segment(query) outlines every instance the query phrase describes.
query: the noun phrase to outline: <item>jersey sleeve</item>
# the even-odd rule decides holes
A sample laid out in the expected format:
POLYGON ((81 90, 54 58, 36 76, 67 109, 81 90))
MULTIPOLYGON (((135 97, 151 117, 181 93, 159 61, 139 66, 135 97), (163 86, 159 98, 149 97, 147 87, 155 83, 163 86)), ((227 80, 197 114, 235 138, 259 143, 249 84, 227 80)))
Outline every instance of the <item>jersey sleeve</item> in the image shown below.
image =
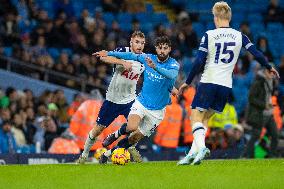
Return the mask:
POLYGON ((251 42, 247 36, 243 34, 242 35, 242 47, 243 47, 248 50, 252 45, 253 47, 253 43, 251 43, 251 42))
POLYGON ((200 51, 206 52, 207 54, 208 50, 208 35, 206 32, 205 34, 202 38, 198 49, 200 51))
POLYGON ((172 79, 176 78, 178 75, 179 68, 179 64, 175 61, 172 61, 168 67, 167 68, 163 68, 158 64, 156 64, 156 68, 155 68, 158 73, 159 71, 159 73, 167 78, 172 79))
POLYGON ((262 66, 268 69, 269 71, 272 67, 267 61, 265 57, 261 51, 257 50, 256 46, 252 43, 251 42, 247 36, 243 34, 242 35, 242 45, 246 50, 250 52, 261 65, 262 66))
POLYGON ((109 51, 107 55, 110 56, 114 56, 114 57, 126 60, 131 60, 138 61, 143 64, 146 64, 146 54, 137 54, 130 52, 121 52, 109 51))

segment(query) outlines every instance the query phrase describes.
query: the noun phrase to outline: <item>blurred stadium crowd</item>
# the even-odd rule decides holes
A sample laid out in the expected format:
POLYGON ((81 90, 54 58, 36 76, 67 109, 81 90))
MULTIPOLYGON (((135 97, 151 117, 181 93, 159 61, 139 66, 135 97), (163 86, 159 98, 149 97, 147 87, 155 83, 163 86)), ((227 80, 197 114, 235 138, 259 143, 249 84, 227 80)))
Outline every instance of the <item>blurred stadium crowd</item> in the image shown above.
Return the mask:
MULTIPOLYGON (((177 59, 181 65, 181 70, 176 86, 183 82, 192 65, 200 39, 205 31, 214 27, 211 9, 213 2, 204 0, 200 1, 178 0, 149 0, 145 1, 133 0, 40 0, 0 0, 0 41, 1 69, 7 69, 8 62, 5 56, 22 62, 27 65, 33 65, 41 69, 36 71, 28 67, 22 66, 12 71, 41 80, 45 80, 43 70, 48 70, 85 80, 89 86, 83 92, 89 92, 95 88, 105 91, 112 75, 112 67, 101 63, 90 54, 99 50, 113 50, 117 47, 129 45, 130 34, 136 30, 140 30, 146 34, 146 44, 144 52, 154 52, 153 44, 155 37, 166 34, 172 39, 173 51, 171 56, 177 59)), ((76 95, 72 104, 68 104, 62 90, 46 91, 40 96, 34 96, 32 91, 28 89, 21 91, 11 87, 1 90, 0 107, 0 119, 1 123, 0 136, 0 153, 30 153, 42 151, 48 151, 52 153, 78 153, 82 147, 76 134, 77 124, 73 128, 73 135, 65 130, 70 127, 71 117, 82 103, 89 98, 83 93, 76 95), (56 149, 52 144, 55 140, 60 138, 64 141, 56 149), (70 151, 63 151, 68 147, 62 147, 66 140, 70 142, 70 151), (40 124, 48 124, 47 130, 43 130, 40 124)), ((281 79, 274 82, 273 98, 274 114, 280 137, 282 130, 282 118, 284 110, 284 38, 283 34, 284 12, 284 1, 270 0, 250 1, 249 5, 246 0, 228 0, 233 12, 232 27, 238 29, 247 35, 265 55, 269 61, 279 69, 281 79)), ((231 101, 226 107, 222 115, 216 116, 210 121, 207 142, 211 149, 235 149, 240 157, 250 134, 250 126, 246 124, 246 107, 248 103, 249 89, 259 69, 258 65, 250 54, 242 52, 234 73, 234 86, 231 101)), ((196 89, 192 87, 186 91, 181 99, 173 99, 174 103, 167 108, 167 116, 151 140, 154 144, 151 148, 158 152, 166 148, 178 149, 192 142, 192 138, 189 118, 190 114, 189 106, 196 89)), ((78 90, 82 89, 78 83, 70 76, 63 79, 52 77, 47 81, 78 90)), ((259 145, 260 150, 265 152, 269 139, 263 131, 259 145)), ((97 112, 87 114, 93 122, 97 112)), ((112 130, 125 120, 119 118, 112 130)), ((93 99, 93 103, 100 105, 101 101, 93 99)))

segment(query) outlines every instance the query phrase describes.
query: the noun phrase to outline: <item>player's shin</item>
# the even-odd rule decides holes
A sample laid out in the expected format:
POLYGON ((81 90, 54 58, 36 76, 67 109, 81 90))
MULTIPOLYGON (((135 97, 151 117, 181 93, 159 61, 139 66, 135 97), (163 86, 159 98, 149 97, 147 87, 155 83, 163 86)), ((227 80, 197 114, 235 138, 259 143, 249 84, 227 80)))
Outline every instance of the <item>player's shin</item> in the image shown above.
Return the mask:
POLYGON ((91 149, 96 140, 96 138, 97 137, 93 136, 93 132, 91 130, 88 135, 88 137, 85 142, 84 149, 83 153, 82 151, 82 156, 84 157, 88 157, 90 149, 91 149))

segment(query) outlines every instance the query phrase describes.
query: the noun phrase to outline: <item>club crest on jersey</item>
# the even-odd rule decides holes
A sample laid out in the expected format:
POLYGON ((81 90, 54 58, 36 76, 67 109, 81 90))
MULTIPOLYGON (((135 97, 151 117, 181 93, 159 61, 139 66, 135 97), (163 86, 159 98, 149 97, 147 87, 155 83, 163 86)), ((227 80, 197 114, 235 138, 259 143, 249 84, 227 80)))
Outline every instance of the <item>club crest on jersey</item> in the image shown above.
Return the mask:
POLYGON ((126 70, 124 71, 123 71, 121 75, 126 77, 127 78, 131 80, 138 80, 139 76, 139 74, 135 74, 134 72, 130 72, 126 70))

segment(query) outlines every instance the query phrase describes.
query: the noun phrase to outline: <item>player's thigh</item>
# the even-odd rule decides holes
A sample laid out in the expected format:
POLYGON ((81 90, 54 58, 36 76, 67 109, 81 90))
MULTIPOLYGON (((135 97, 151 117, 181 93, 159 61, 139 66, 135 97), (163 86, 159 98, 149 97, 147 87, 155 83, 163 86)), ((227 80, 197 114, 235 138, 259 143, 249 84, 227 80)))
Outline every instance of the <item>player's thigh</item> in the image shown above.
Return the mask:
POLYGON ((212 104, 211 109, 215 111, 215 112, 222 113, 225 106, 228 101, 230 96, 232 92, 232 89, 227 87, 218 85, 216 88, 216 93, 213 105, 212 104))
POLYGON ((155 132, 155 130, 162 121, 164 117, 165 113, 165 110, 155 110, 153 111, 147 111, 147 112, 144 117, 139 127, 139 131, 145 136, 149 137, 151 134, 155 132))
POLYGON ((97 125, 101 126, 102 127, 108 127, 114 120, 114 119, 120 115, 120 110, 122 105, 116 104, 109 101, 105 100, 103 104, 102 105, 100 110, 96 121, 97 125))
POLYGON ((144 136, 140 131, 138 128, 137 130, 131 133, 128 139, 130 144, 134 144, 138 142, 143 138, 144 138, 144 136))
POLYGON ((136 100, 133 104, 131 108, 131 110, 128 117, 127 128, 128 131, 132 131, 132 132, 138 129, 139 124, 140 124, 142 119, 144 118, 145 112, 145 108, 140 102, 136 100))
MULTIPOLYGON (((198 87, 192 103, 191 106, 192 109, 195 109, 200 111, 201 112, 203 112, 210 109, 214 101, 216 90, 216 86, 215 84, 207 83, 200 83, 198 87)), ((199 113, 201 114, 203 113, 199 113)))

